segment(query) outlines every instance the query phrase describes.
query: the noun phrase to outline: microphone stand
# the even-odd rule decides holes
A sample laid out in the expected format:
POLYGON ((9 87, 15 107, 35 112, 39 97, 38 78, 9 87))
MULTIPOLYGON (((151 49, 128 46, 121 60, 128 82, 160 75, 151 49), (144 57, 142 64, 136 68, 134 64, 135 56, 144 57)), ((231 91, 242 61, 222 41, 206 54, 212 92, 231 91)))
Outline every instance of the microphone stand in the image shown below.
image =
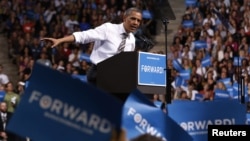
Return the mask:
POLYGON ((170 104, 171 102, 171 98, 172 100, 171 95, 171 69, 168 68, 168 66, 167 57, 168 51, 167 46, 168 48, 167 41, 167 26, 169 22, 167 18, 163 18, 162 21, 162 22, 164 25, 165 30, 164 28, 165 38, 165 47, 166 61, 165 59, 166 66, 166 70, 165 68, 166 72, 166 82, 167 80, 166 87, 166 92, 165 99, 167 104, 170 104))
POLYGON ((243 104, 245 103, 245 84, 244 75, 243 77, 240 65, 240 61, 242 61, 240 58, 240 50, 238 47, 238 68, 237 66, 238 72, 238 99, 240 99, 240 103, 243 104))
POLYGON ((240 79, 241 91, 240 89, 241 94, 240 92, 241 98, 241 104, 244 104, 245 102, 245 83, 244 76, 241 76, 240 79))

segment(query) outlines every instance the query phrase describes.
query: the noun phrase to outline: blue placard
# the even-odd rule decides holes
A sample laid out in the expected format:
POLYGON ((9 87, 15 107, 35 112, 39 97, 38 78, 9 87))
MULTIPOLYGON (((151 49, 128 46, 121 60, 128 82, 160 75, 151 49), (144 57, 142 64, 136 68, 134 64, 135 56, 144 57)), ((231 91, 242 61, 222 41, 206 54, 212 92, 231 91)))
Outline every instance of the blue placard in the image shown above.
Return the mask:
POLYGON ((189 70, 186 69, 181 70, 179 72, 179 76, 183 78, 185 80, 189 80, 191 78, 190 73, 191 75, 191 70, 187 69, 189 70))
POLYGON ((232 97, 231 97, 229 92, 226 90, 224 90, 216 88, 214 91, 214 100, 223 100, 227 99, 225 100, 232 99, 232 97))
POLYGON ((85 83, 78 79, 74 79, 71 75, 67 75, 58 71, 49 68, 36 63, 33 70, 28 86, 15 112, 7 126, 7 130, 24 137, 29 137, 33 140, 38 141, 70 141, 68 140, 77 141, 96 141, 100 140, 105 141, 109 141, 112 133, 112 129, 121 127, 122 103, 110 95, 87 83, 85 83))
POLYGON ((249 125, 250 125, 250 113, 247 113, 246 116, 247 120, 246 118, 246 124, 249 125))
POLYGON ((139 85, 158 86, 166 86, 166 70, 165 72, 166 64, 166 56, 161 54, 157 54, 145 52, 139 52, 138 65, 138 83, 139 85))
POLYGON ((76 78, 84 82, 89 82, 87 80, 87 76, 86 75, 72 74, 72 77, 75 78, 76 78))
POLYGON ((175 70, 180 71, 184 69, 182 65, 178 60, 179 59, 174 59, 172 62, 174 69, 177 69, 175 70))
POLYGON ((196 40, 198 41, 194 41, 194 43, 195 49, 199 50, 202 49, 207 48, 207 42, 203 40, 196 40))
POLYGON ((0 102, 3 101, 6 93, 5 91, 0 91, 0 102))
POLYGON ((242 59, 244 58, 235 56, 234 58, 233 56, 233 65, 236 66, 241 66, 242 64, 242 59))
POLYGON ((185 28, 194 28, 194 24, 193 20, 185 20, 182 22, 182 26, 185 28))
POLYGON ((80 58, 79 57, 80 61, 84 60, 88 63, 91 63, 90 56, 90 55, 85 53, 81 53, 80 58))
POLYGON ((174 85, 175 83, 175 87, 179 87, 183 85, 185 81, 184 80, 181 76, 176 76, 175 78, 174 85))
POLYGON ((207 67, 212 65, 211 58, 211 56, 209 55, 207 55, 202 59, 201 64, 203 67, 207 67))
POLYGON ((226 87, 231 86, 232 86, 231 78, 229 77, 225 78, 223 78, 218 80, 219 82, 223 82, 223 83, 226 87))
POLYGON ((147 10, 143 10, 142 13, 142 17, 145 19, 152 19, 153 17, 153 15, 151 11, 147 10))
POLYGON ((185 0, 185 3, 187 7, 194 6, 198 5, 197 4, 197 0, 185 0))
POLYGON ((204 98, 204 94, 197 93, 196 95, 195 93, 195 100, 198 101, 203 101, 204 98))
POLYGON ((177 122, 184 129, 193 137, 193 141, 207 141, 208 137, 208 125, 230 125, 245 124, 246 120, 246 107, 244 104, 240 104, 238 101, 232 100, 223 100, 221 101, 208 101, 204 102, 196 101, 186 101, 172 102, 174 103, 168 105, 168 110, 169 116, 177 122))
POLYGON ((127 134, 127 139, 129 140, 134 138, 142 134, 148 133, 149 134, 160 137, 165 141, 192 141, 192 139, 190 135, 185 131, 172 119, 158 107, 141 93, 137 90, 136 90, 130 94, 126 101, 124 105, 122 121, 122 127, 128 131, 127 134))

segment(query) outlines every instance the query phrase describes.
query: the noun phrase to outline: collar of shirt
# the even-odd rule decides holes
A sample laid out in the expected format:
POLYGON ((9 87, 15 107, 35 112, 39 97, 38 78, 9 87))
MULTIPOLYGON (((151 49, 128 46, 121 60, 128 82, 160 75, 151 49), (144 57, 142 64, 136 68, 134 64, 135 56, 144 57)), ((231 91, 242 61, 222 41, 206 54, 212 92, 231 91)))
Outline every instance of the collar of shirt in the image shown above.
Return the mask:
POLYGON ((128 34, 128 36, 127 38, 129 38, 131 33, 127 33, 124 27, 124 23, 120 23, 122 24, 119 24, 119 29, 118 29, 121 36, 122 38, 123 35, 121 34, 126 33, 128 34))
POLYGON ((1 112, 1 116, 2 116, 6 117, 7 115, 7 113, 1 112))

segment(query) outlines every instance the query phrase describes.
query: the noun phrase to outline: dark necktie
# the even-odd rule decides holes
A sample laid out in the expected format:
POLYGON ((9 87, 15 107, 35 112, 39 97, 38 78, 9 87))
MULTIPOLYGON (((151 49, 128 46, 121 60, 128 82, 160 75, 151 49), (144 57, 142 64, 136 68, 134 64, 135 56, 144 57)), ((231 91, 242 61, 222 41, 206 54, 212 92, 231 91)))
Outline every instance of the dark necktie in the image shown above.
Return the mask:
POLYGON ((122 33, 122 40, 119 46, 118 51, 119 52, 125 51, 124 50, 126 42, 126 37, 127 39, 128 35, 127 33, 122 33))

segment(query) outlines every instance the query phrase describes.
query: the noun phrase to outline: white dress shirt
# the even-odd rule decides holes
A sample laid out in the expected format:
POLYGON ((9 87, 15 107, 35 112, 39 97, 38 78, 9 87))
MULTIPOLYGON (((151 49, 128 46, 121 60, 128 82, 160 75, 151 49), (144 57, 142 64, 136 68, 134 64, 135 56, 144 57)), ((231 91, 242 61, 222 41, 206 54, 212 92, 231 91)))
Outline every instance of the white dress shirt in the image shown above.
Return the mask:
POLYGON ((196 73, 201 76, 204 76, 206 72, 206 68, 204 67, 197 67, 196 73))
POLYGON ((1 116, 3 124, 4 130, 5 130, 7 119, 7 114, 6 113, 2 113, 1 111, 1 116))
MULTIPOLYGON (((119 24, 105 23, 100 26, 96 27, 95 29, 91 29, 86 31, 78 32, 74 32, 73 34, 75 38, 75 42, 83 44, 88 43, 95 41, 94 46, 92 52, 90 56, 90 59, 94 65, 118 53, 118 48, 122 40, 122 33, 126 33, 124 28, 123 23, 119 24)), ((129 35, 127 39, 126 40, 124 51, 134 51, 135 49, 135 38, 133 34, 134 33, 129 33, 129 35)))

